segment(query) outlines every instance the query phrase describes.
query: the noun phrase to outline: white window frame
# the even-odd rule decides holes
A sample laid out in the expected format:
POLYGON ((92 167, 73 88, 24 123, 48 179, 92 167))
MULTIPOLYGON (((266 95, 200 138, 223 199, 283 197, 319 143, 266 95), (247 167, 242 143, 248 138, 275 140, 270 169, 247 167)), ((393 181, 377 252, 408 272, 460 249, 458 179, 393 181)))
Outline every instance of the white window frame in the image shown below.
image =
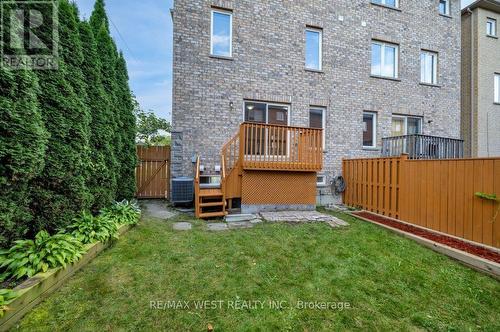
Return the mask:
POLYGON ((322 137, 323 135, 322 139, 323 149, 325 152, 326 148, 326 114, 327 116, 326 108, 324 107, 309 106, 309 122, 310 120, 310 114, 311 110, 317 110, 322 112, 322 130, 323 128, 322 137))
POLYGON ((233 55, 233 12, 228 10, 216 9, 213 8, 211 11, 211 18, 210 39, 210 53, 212 56, 219 57, 232 57, 233 55), (230 35, 229 56, 225 55, 219 55, 214 53, 213 35, 214 31, 214 14, 217 13, 227 15, 230 17, 230 35))
MULTIPOLYGON (((374 44, 381 46, 381 53, 380 57, 381 61, 381 68, 385 62, 385 59, 386 47, 394 47, 395 49, 395 67, 394 76, 386 76, 381 73, 379 74, 371 72, 371 75, 378 77, 390 78, 397 79, 399 78, 399 45, 397 44, 375 40, 372 40, 371 47, 374 44)), ((373 53, 372 55, 372 61, 373 59, 373 53)), ((372 70, 373 68, 373 62, 372 65, 372 70)))
POLYGON ((497 20, 489 17, 487 18, 486 31, 487 36, 493 37, 497 37, 497 20), (491 34, 489 30, 489 25, 491 22, 492 32, 491 34))
POLYGON ((437 85, 438 83, 438 70, 439 56, 437 52, 430 51, 426 50, 422 50, 421 53, 421 83, 437 85), (432 75, 431 82, 426 82, 424 79, 423 71, 428 68, 424 68, 425 64, 425 61, 422 61, 422 55, 429 55, 434 57, 435 61, 433 62, 432 75))
MULTIPOLYGON (((444 13, 440 12, 438 12, 442 15, 450 16, 451 14, 451 7, 450 0, 442 0, 446 2, 445 8, 445 12, 444 13)), ((439 0, 438 6, 438 10, 440 10, 439 7, 441 0, 439 0)))
POLYGON ((387 0, 380 0, 380 3, 375 1, 375 0, 370 1, 374 4, 381 5, 391 8, 399 8, 399 2, 400 2, 399 0, 395 0, 395 6, 392 6, 387 4, 387 0))
POLYGON ((422 117, 414 116, 396 115, 392 115, 391 122, 391 131, 392 129, 392 120, 395 119, 403 119, 404 121, 404 131, 403 136, 409 135, 408 134, 408 120, 409 118, 414 119, 418 119, 420 123, 420 127, 421 131, 419 134, 422 134, 423 132, 423 119, 422 117))
POLYGON ((307 66, 307 50, 306 48, 305 61, 305 68, 309 70, 312 70, 321 71, 323 68, 322 64, 323 58, 322 54, 323 50, 323 30, 319 28, 308 27, 307 26, 305 30, 306 36, 306 45, 307 43, 307 32, 314 32, 319 33, 319 68, 312 68, 307 66))
POLYGON ((317 187, 326 187, 327 185, 327 175, 323 173, 317 173, 317 187), (322 181, 318 181, 318 178, 322 178, 322 181))
POLYGON ((495 73, 494 76, 494 103, 499 104, 500 104, 500 73, 495 73))
MULTIPOLYGON (((373 135, 372 140, 373 144, 371 146, 367 146, 363 144, 363 148, 368 149, 372 149, 377 148, 377 113, 373 112, 365 111, 363 113, 363 118, 365 115, 369 115, 373 117, 373 135)), ((364 120, 363 122, 363 127, 364 125, 364 120)))

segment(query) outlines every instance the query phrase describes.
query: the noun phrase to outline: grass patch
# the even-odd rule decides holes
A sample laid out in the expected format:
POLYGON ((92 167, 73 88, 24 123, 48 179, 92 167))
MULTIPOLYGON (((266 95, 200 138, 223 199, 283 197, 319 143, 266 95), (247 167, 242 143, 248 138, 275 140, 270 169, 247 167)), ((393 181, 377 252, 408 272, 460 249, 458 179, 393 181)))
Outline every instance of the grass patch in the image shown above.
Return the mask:
POLYGON ((500 283, 419 245, 375 226, 344 215, 338 215, 351 224, 349 228, 334 230, 323 224, 305 225, 261 224, 252 229, 213 233, 205 231, 203 222, 196 220, 194 230, 187 232, 176 232, 171 229, 171 222, 190 219, 183 215, 169 222, 148 218, 76 275, 62 288, 27 315, 20 325, 20 329, 28 331, 105 330, 141 330, 204 331, 209 323, 218 331, 265 330, 324 331, 346 329, 387 330, 500 330, 500 283), (168 301, 225 300, 221 309, 197 310, 191 301, 189 309, 154 310, 150 308, 150 301, 168 301), (295 307, 298 300, 326 302, 348 302, 352 308, 341 310, 306 310, 295 307), (228 302, 239 300, 265 301, 264 308, 236 310, 228 307, 228 302), (286 309, 269 309, 269 300, 286 301, 286 309))

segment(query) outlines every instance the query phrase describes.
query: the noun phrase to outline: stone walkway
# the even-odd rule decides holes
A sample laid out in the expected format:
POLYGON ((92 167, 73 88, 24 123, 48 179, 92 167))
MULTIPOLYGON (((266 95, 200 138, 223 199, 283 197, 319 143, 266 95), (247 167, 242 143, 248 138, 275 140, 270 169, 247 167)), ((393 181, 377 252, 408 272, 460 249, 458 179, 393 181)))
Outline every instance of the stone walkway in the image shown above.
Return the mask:
MULTIPOLYGON (((247 229, 252 227, 265 221, 267 222, 300 223, 325 223, 334 228, 348 226, 348 223, 333 216, 314 211, 285 211, 281 212, 264 212, 259 215, 230 215, 225 222, 207 222, 207 230, 215 232, 237 229, 247 229)), ((177 216, 180 213, 168 207, 166 201, 156 200, 147 200, 141 202, 145 215, 157 219, 168 220, 177 216)), ((191 231, 194 225, 190 222, 176 222, 172 224, 173 230, 180 231, 191 231)))
POLYGON ((348 224, 342 220, 333 216, 314 211, 284 211, 282 212, 265 212, 261 213, 262 218, 269 222, 276 222, 299 223, 313 223, 322 222, 327 224, 332 227, 337 227, 348 226, 348 224))
POLYGON ((178 215, 178 213, 168 208, 166 201, 160 200, 144 200, 146 201, 141 201, 141 205, 144 207, 143 210, 146 216, 159 219, 166 220, 170 219, 178 215))

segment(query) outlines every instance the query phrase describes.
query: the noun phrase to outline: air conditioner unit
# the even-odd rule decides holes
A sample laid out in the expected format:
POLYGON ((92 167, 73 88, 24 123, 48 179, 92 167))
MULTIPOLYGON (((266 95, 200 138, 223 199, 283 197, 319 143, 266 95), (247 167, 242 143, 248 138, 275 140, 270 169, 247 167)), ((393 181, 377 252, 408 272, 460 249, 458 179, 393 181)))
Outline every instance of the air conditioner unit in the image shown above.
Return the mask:
POLYGON ((194 179, 189 177, 180 177, 172 179, 172 195, 171 200, 173 204, 180 203, 192 203, 194 198, 194 179))

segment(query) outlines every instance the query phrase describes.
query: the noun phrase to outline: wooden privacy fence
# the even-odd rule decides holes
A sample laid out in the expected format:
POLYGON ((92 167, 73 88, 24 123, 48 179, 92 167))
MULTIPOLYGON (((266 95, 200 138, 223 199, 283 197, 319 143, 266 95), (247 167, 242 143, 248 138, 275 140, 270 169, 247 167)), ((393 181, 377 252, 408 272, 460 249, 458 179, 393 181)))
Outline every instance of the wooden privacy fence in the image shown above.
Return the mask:
POLYGON ((500 198, 500 158, 432 160, 410 160, 405 156, 397 158, 353 159, 343 161, 343 172, 347 185, 343 198, 345 205, 359 207, 368 211, 394 218, 416 225, 487 245, 500 248, 500 214, 498 214, 499 202, 478 197, 475 193, 495 194, 500 198))
POLYGON ((137 146, 137 152, 139 163, 136 169, 136 183, 137 189, 136 198, 169 198, 170 186, 170 146, 155 146, 151 147, 143 146, 137 146))

